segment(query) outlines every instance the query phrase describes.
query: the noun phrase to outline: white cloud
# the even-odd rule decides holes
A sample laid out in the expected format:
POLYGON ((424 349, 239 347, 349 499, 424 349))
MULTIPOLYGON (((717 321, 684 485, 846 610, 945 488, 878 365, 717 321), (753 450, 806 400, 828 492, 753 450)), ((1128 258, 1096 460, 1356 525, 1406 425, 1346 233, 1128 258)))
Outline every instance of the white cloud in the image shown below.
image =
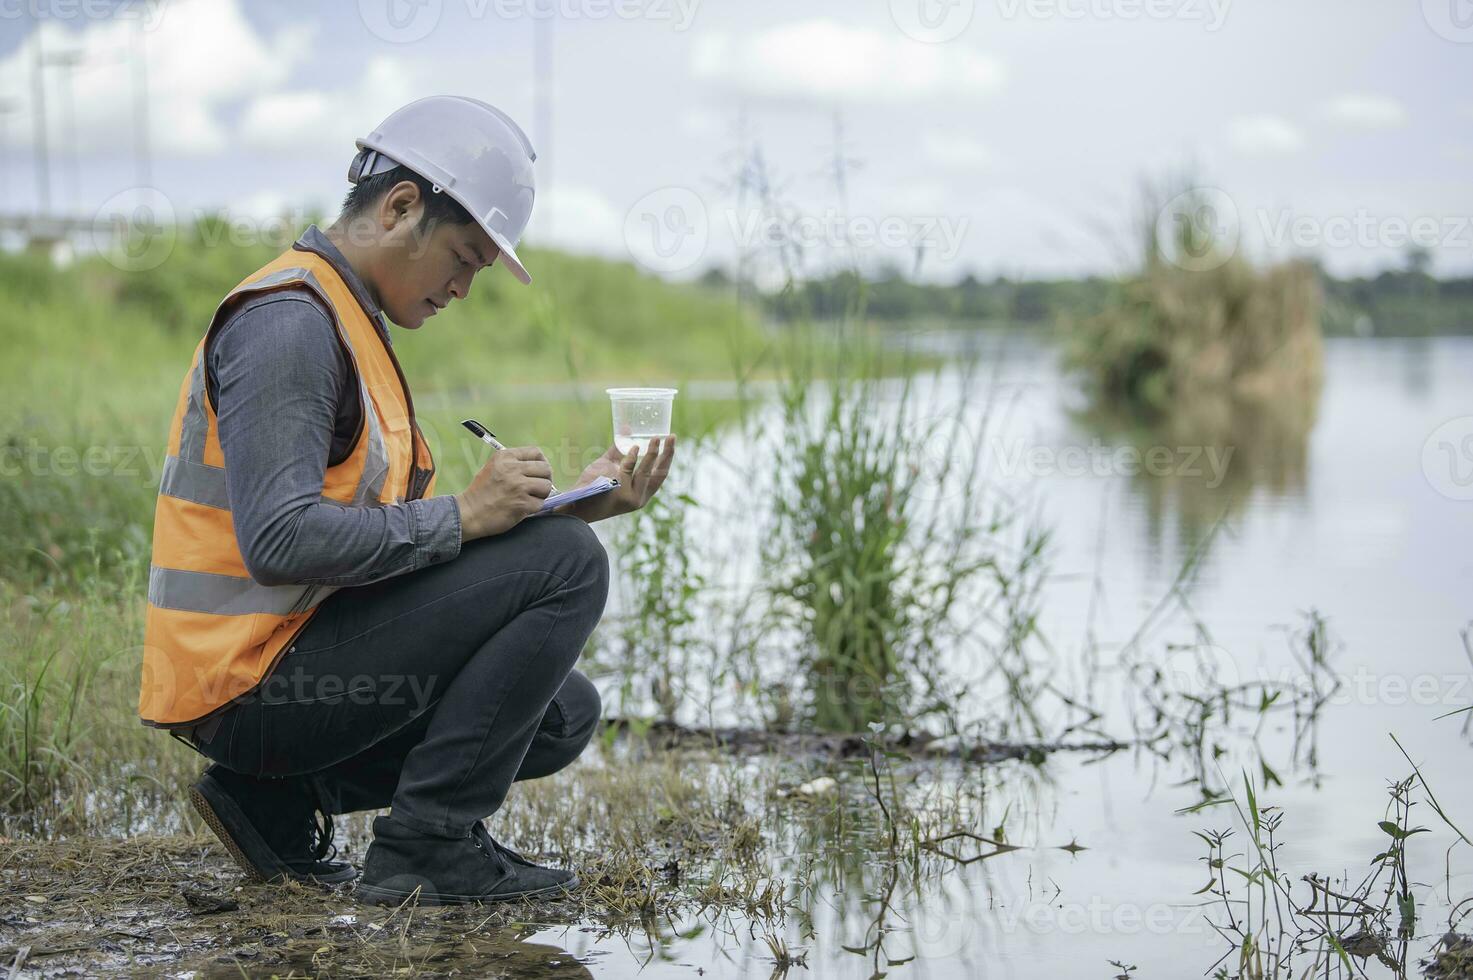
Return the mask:
POLYGON ((881 206, 880 210, 887 214, 914 215, 934 215, 945 213, 949 205, 954 208, 957 203, 939 186, 928 183, 918 183, 904 185, 887 198, 888 207, 881 206))
MULTIPOLYGON (((230 135, 220 118, 222 109, 256 92, 278 86, 303 61, 310 47, 311 29, 296 25, 264 38, 244 17, 236 0, 179 0, 158 12, 149 29, 138 33, 132 18, 85 22, 79 31, 58 20, 44 20, 0 63, 0 91, 14 92, 21 119, 31 117, 31 64, 38 42, 48 56, 73 51, 82 59, 69 76, 79 152, 125 151, 134 145, 135 59, 140 39, 146 63, 150 147, 159 152, 192 155, 217 152, 228 146, 230 135)), ((57 149, 71 136, 63 127, 61 108, 64 79, 56 67, 46 71, 49 141, 57 149)), ((30 125, 9 130, 18 145, 31 146, 33 129, 30 125)))
POLYGON ((256 147, 270 149, 285 149, 304 141, 317 139, 323 127, 332 125, 331 108, 332 100, 327 93, 319 91, 289 91, 263 95, 250 103, 243 114, 239 126, 239 135, 245 143, 256 147))
POLYGON ((1350 126, 1366 129, 1390 128, 1402 125, 1406 120, 1406 111, 1398 100, 1386 96, 1350 94, 1339 97, 1326 104, 1325 110, 1328 117, 1337 122, 1350 126))
POLYGON ((297 207, 296 203, 288 200, 286 196, 278 191, 268 189, 255 191, 233 201, 229 210, 233 217, 262 220, 272 218, 293 212, 297 207))
POLYGON ((1231 121, 1228 128, 1228 139, 1233 147, 1244 153, 1252 155, 1270 155, 1295 152, 1304 146, 1303 137, 1294 125, 1281 117, 1270 115, 1257 115, 1237 118, 1231 121))
POLYGON ((527 240, 538 246, 552 245, 575 251, 627 258, 623 240, 624 213, 617 208, 600 192, 590 187, 575 185, 556 185, 539 194, 526 236, 527 240))
POLYGON ((715 113, 699 108, 692 108, 683 112, 680 117, 680 128, 683 133, 697 139, 713 139, 720 136, 725 132, 721 119, 715 113))
POLYGON ((989 166, 994 160, 994 153, 980 141, 970 135, 951 132, 931 131, 925 134, 922 140, 922 151, 929 160, 945 168, 960 170, 975 170, 989 166))
POLYGON ((360 78, 350 80, 335 90, 288 90, 259 95, 245 109, 239 127, 239 135, 245 145, 270 151, 336 150, 347 160, 352 156, 353 141, 393 111, 413 98, 414 84, 409 69, 396 58, 381 55, 370 59, 360 78))
POLYGON ((939 45, 917 44, 896 33, 847 26, 829 19, 814 19, 783 25, 741 39, 718 33, 703 34, 694 45, 691 67, 695 76, 747 94, 781 100, 830 101, 908 102, 927 97, 979 98, 999 90, 1005 73, 998 61, 957 44, 939 45))

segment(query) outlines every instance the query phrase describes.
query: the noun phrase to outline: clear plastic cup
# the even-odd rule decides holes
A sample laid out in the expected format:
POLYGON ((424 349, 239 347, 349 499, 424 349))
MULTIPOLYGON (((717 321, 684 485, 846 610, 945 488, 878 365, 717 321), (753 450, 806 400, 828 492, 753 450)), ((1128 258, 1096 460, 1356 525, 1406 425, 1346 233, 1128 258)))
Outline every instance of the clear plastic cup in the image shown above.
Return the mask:
POLYGON ((621 453, 627 453, 637 445, 642 452, 646 450, 650 439, 670 435, 673 400, 679 389, 671 388, 608 388, 607 393, 611 400, 615 444, 621 453))

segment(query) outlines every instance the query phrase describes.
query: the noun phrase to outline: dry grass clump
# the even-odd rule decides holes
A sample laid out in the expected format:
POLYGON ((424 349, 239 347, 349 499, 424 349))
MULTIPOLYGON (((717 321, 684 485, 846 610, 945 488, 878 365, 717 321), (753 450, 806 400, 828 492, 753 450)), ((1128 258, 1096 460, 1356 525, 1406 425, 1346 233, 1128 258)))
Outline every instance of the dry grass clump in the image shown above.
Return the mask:
POLYGON ((1429 960, 1422 962, 1424 976, 1438 980, 1473 980, 1473 937, 1449 932, 1440 941, 1429 960))
POLYGON ((1070 324, 1065 359, 1088 376, 1102 401, 1127 404, 1148 413, 1163 413, 1205 393, 1268 403, 1316 396, 1322 378, 1321 291, 1317 271, 1307 263, 1291 262, 1262 269, 1255 268, 1225 235, 1213 200, 1206 191, 1190 189, 1174 195, 1160 191, 1147 194, 1142 233, 1143 256, 1138 271, 1117 285, 1115 301, 1097 314, 1070 324), (1165 237, 1161 231, 1162 215, 1183 217, 1165 237))

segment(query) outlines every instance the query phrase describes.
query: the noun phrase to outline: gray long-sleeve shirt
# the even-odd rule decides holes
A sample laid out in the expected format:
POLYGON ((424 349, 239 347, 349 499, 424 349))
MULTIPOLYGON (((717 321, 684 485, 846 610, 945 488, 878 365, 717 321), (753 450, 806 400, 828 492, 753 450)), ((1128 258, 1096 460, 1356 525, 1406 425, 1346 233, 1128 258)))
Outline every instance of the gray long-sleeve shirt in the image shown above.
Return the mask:
MULTIPOLYGON (((346 586, 366 584, 457 557, 462 543, 459 509, 452 497, 444 496, 379 507, 348 507, 321 500, 325 469, 347 457, 357 436, 363 413, 356 371, 339 342, 329 312, 313 292, 305 288, 257 295, 243 303, 218 330, 207 349, 207 384, 215 402, 234 531, 248 572, 262 585, 315 584, 346 586)), ((335 267, 388 342, 387 326, 363 284, 341 253, 315 225, 300 237, 295 247, 319 253, 335 267)))

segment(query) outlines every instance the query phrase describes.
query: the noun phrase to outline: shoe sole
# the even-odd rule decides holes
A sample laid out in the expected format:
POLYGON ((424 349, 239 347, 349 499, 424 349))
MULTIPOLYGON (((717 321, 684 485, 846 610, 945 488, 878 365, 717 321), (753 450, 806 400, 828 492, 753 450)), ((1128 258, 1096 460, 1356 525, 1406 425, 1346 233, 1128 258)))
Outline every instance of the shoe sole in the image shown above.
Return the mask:
POLYGON ((580 885, 579 877, 575 876, 567 882, 536 889, 491 895, 463 895, 428 892, 419 889, 407 891, 360 883, 354 890, 354 897, 363 902, 377 905, 400 904, 412 898, 421 906, 438 906, 480 904, 492 904, 530 898, 559 895, 568 893, 580 885))
POLYGON ((269 847, 251 830, 242 811, 221 791, 206 792, 203 787, 207 780, 212 791, 215 783, 209 776, 203 776, 188 792, 193 807, 224 846, 249 880, 275 884, 290 880, 307 884, 330 885, 351 881, 357 877, 357 871, 351 867, 340 873, 322 877, 300 874, 281 864, 269 847), (262 861, 254 861, 221 813, 242 826, 239 837, 250 836, 245 845, 262 852, 262 861))

